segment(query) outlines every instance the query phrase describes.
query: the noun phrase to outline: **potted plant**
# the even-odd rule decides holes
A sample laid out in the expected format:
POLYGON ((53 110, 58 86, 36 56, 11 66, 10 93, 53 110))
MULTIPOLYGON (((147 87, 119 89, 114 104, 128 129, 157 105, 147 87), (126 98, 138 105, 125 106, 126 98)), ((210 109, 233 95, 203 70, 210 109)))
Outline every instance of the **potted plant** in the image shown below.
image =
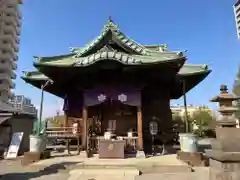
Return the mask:
POLYGON ((198 147, 197 144, 197 135, 193 133, 192 132, 192 123, 191 118, 187 113, 185 116, 185 133, 179 133, 179 139, 180 147, 181 151, 186 152, 197 152, 198 147))
POLYGON ((44 126, 43 124, 39 124, 37 119, 36 121, 35 119, 34 126, 31 136, 30 134, 30 146, 29 151, 32 152, 37 152, 41 153, 45 150, 47 141, 46 135, 43 128, 44 126))
POLYGON ((39 113, 39 119, 34 122, 38 124, 34 126, 36 127, 34 132, 31 136, 30 134, 30 152, 37 152, 41 153, 45 150, 47 142, 47 138, 45 133, 44 131, 44 127, 45 127, 42 120, 43 109, 44 91, 45 87, 49 85, 49 84, 53 84, 53 82, 52 80, 48 80, 42 85, 41 86, 41 97, 39 113), (36 130, 37 128, 37 132, 36 130))

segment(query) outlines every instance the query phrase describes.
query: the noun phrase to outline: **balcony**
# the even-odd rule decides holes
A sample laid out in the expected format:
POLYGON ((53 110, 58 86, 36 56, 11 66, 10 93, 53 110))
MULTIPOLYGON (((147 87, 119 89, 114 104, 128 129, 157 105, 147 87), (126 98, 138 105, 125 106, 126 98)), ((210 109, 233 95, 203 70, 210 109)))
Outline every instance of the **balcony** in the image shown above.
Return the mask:
POLYGON ((15 85, 13 85, 13 80, 12 82, 11 75, 10 77, 8 73, 0 73, 0 80, 6 81, 10 86, 15 87, 15 85))
POLYGON ((0 51, 0 59, 5 59, 5 60, 13 62, 15 60, 13 58, 15 57, 11 54, 7 52, 5 53, 4 53, 0 51))
POLYGON ((11 44, 11 45, 15 52, 18 52, 19 50, 19 44, 15 41, 19 41, 19 37, 17 36, 14 37, 13 35, 8 33, 7 35, 7 33, 5 34, 0 36, 0 40, 4 42, 1 43, 6 44, 11 44), (5 42, 7 43, 2 43, 5 42))
MULTIPOLYGON (((6 72, 12 71, 12 65, 11 64, 13 63, 6 62, 5 63, 1 63, 0 65, 0 69, 4 71, 8 71, 6 72)), ((1 58, 0 57, 0 59, 1 59, 1 58)))
POLYGON ((17 70, 17 63, 16 62, 12 62, 11 64, 12 68, 12 70, 17 70))
POLYGON ((16 83, 12 81, 11 82, 10 87, 12 88, 10 89, 15 89, 16 87, 16 83))
POLYGON ((4 83, 0 84, 0 91, 7 91, 9 94, 9 92, 11 89, 8 83, 4 83))
POLYGON ((15 72, 13 71, 11 71, 11 79, 16 79, 17 76, 15 72))
POLYGON ((5 11, 5 12, 7 16, 11 16, 15 17, 19 19, 21 18, 21 16, 19 12, 20 12, 17 6, 10 6, 6 8, 5 11))
POLYGON ((7 44, 3 43, 0 42, 0 49, 5 50, 3 51, 9 52, 13 57, 15 53, 15 52, 13 48, 10 44, 6 43, 7 44))
POLYGON ((13 59, 15 62, 18 61, 18 55, 19 54, 15 53, 14 52, 13 59))
POLYGON ((3 26, 4 34, 8 35, 6 34, 9 34, 13 36, 12 38, 16 41, 20 40, 19 39, 19 36, 15 27, 11 25, 5 25, 3 26))
POLYGON ((11 25, 15 27, 16 28, 20 28, 19 24, 20 22, 19 21, 21 20, 17 20, 15 17, 11 16, 6 16, 3 18, 3 22, 4 20, 6 25, 11 25))

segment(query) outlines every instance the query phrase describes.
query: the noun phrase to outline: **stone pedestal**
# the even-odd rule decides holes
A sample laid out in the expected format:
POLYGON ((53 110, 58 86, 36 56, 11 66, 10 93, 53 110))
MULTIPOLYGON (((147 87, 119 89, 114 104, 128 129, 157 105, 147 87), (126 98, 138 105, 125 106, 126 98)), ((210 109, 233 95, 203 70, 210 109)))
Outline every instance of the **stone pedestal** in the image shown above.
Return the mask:
POLYGON ((206 150, 206 155, 209 159, 210 169, 209 180, 240 180, 240 143, 239 145, 240 139, 240 129, 236 127, 236 121, 233 115, 233 113, 238 110, 232 105, 232 101, 239 99, 240 98, 228 93, 226 85, 222 85, 220 89, 221 93, 210 101, 214 102, 218 102, 220 107, 219 106, 219 111, 223 117, 217 122, 216 135, 216 139, 212 141, 211 146, 212 144, 212 150, 206 150))
POLYGON ((192 166, 205 166, 206 162, 202 153, 198 152, 193 153, 189 152, 178 151, 177 154, 177 158, 182 161, 183 161, 192 166))
POLYGON ((25 151, 24 156, 21 162, 23 166, 24 165, 28 165, 32 163, 36 162, 43 159, 47 159, 50 158, 51 154, 51 152, 47 150, 45 150, 45 151, 41 153, 37 152, 26 152, 25 151))

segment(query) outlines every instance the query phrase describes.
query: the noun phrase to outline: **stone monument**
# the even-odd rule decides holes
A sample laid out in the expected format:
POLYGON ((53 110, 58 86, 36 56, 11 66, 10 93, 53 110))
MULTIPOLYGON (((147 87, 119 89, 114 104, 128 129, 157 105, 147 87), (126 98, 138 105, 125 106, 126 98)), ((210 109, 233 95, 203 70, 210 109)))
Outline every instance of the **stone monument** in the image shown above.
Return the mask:
POLYGON ((219 102, 219 111, 222 116, 217 122, 216 133, 216 138, 211 142, 212 148, 211 150, 206 150, 206 156, 209 157, 210 169, 209 180, 240 180, 240 129, 236 127, 236 120, 233 114, 237 111, 237 108, 233 107, 233 101, 240 99, 240 97, 237 97, 232 94, 228 93, 227 85, 221 85, 220 89, 221 93, 209 101, 214 102, 219 102))

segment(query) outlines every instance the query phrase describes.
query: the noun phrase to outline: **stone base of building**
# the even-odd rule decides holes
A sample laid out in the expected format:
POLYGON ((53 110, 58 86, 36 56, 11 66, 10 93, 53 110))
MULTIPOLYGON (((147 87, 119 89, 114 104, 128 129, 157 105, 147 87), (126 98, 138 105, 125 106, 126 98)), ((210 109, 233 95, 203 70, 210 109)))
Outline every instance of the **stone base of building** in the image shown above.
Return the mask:
POLYGON ((204 157, 204 155, 202 153, 198 152, 193 153, 189 152, 185 152, 179 151, 177 153, 177 158, 182 161, 183 161, 192 166, 204 166, 208 165, 208 159, 204 157))
POLYGON ((26 152, 25 151, 24 156, 21 162, 22 165, 27 165, 38 161, 43 159, 47 159, 51 157, 51 151, 47 150, 46 149, 43 153, 33 152, 26 152))

